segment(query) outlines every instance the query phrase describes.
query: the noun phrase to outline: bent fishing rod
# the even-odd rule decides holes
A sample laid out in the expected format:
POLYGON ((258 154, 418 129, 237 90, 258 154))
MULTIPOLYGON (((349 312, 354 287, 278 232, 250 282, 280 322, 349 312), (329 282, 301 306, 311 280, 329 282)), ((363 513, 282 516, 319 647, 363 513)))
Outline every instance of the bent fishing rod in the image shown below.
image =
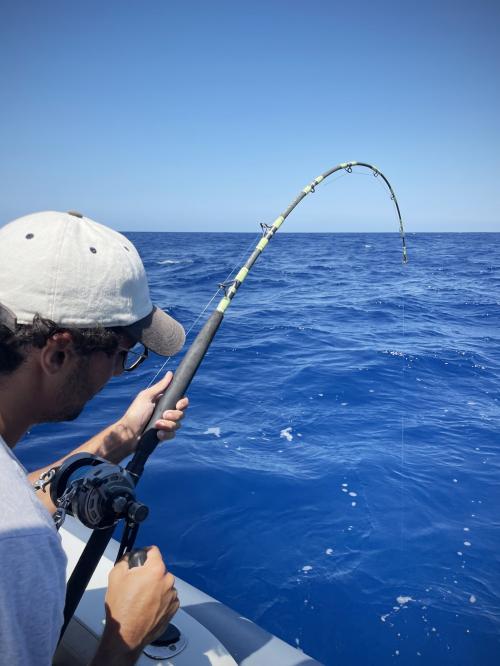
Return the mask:
POLYGON ((77 564, 68 581, 62 636, 80 601, 90 580, 112 537, 119 519, 124 517, 126 522, 118 557, 132 549, 140 522, 147 516, 147 508, 135 501, 134 488, 142 476, 147 460, 159 444, 155 423, 165 411, 175 409, 177 403, 185 394, 222 322, 226 311, 253 266, 268 244, 290 214, 307 195, 315 192, 316 187, 332 174, 343 170, 351 174, 354 167, 363 167, 371 171, 375 177, 380 177, 387 187, 396 210, 402 242, 403 262, 407 263, 407 252, 403 224, 399 205, 392 187, 385 175, 373 165, 363 162, 350 161, 339 165, 325 172, 304 187, 294 201, 269 225, 261 223, 262 237, 233 280, 218 286, 223 289, 224 295, 185 354, 170 384, 158 403, 137 445, 134 455, 124 470, 101 459, 90 463, 80 459, 61 468, 54 486, 54 496, 58 493, 58 487, 66 499, 62 511, 71 506, 74 515, 78 516, 87 526, 98 526, 93 531, 77 564), (95 492, 98 487, 100 495, 99 500, 107 512, 106 519, 98 523, 88 509, 91 502, 79 491, 95 492), (90 480, 70 482, 79 473, 74 470, 85 465, 92 465, 90 480))

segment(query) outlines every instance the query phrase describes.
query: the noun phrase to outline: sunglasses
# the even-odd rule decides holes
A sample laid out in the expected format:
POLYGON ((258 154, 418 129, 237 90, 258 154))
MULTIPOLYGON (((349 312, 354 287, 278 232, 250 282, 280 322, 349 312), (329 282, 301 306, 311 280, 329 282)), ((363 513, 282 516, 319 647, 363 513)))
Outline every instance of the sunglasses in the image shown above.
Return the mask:
POLYGON ((122 366, 124 371, 128 372, 133 370, 143 363, 148 356, 148 348, 141 343, 136 343, 133 347, 129 348, 119 347, 118 351, 122 356, 122 366))

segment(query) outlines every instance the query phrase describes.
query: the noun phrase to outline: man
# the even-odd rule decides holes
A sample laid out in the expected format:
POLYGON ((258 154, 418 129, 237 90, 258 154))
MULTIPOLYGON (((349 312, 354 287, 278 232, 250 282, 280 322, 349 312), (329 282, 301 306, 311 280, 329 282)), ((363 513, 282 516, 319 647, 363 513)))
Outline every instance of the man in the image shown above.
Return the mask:
MULTIPOLYGON (((183 326, 151 304, 144 267, 132 243, 120 234, 76 213, 44 212, 20 218, 0 229, 0 505, 0 630, 1 662, 10 665, 50 665, 61 627, 65 592, 65 556, 51 516, 54 509, 48 493, 35 493, 31 484, 43 470, 27 476, 11 450, 33 424, 74 419, 110 378, 135 367, 147 356, 147 348, 165 356, 177 353, 184 343, 183 326), (136 343, 144 346, 134 355, 136 343)), ((134 664, 143 648, 164 630, 179 606, 172 575, 167 572, 157 547, 150 547, 144 566, 130 569, 124 560, 111 571, 106 599, 106 626, 92 666, 134 664)), ((116 464, 132 452, 160 394, 166 390, 172 376, 169 372, 164 379, 138 395, 122 418, 73 452, 90 451, 116 464)), ((189 402, 184 398, 155 424, 159 439, 173 438, 189 402)))

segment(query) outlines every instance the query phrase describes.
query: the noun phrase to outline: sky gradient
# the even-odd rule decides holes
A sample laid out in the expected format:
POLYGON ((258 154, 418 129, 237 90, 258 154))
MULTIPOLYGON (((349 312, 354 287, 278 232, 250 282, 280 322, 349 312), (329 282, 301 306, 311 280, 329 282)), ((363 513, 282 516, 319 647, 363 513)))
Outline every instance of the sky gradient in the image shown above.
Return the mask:
MULTIPOLYGON (((499 155, 500 151, 500 44, 498 37, 500 3, 492 0, 428 2, 299 2, 294 0, 175 3, 167 0, 84 2, 52 0, 48 3, 0 0, 0 224, 34 210, 74 209, 121 230, 208 231, 255 231, 260 221, 271 222, 312 178, 338 163, 351 160, 372 162, 384 172, 394 186, 408 231, 500 231, 499 155)), ((322 186, 291 215, 282 231, 397 231, 391 200, 374 179, 352 175, 322 186)))

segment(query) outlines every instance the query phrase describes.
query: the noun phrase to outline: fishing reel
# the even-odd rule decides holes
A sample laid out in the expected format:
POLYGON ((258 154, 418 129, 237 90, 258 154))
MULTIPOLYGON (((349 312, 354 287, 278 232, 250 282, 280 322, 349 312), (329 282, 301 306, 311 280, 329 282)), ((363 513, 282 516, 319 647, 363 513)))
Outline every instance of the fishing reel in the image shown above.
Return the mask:
POLYGON ((58 530, 67 514, 72 515, 90 529, 104 529, 114 526, 119 519, 124 519, 128 527, 136 526, 147 518, 149 511, 147 506, 136 500, 134 479, 127 470, 93 454, 81 453, 69 457, 58 467, 48 471, 38 487, 43 489, 50 482, 50 496, 57 508, 54 518, 58 530))

